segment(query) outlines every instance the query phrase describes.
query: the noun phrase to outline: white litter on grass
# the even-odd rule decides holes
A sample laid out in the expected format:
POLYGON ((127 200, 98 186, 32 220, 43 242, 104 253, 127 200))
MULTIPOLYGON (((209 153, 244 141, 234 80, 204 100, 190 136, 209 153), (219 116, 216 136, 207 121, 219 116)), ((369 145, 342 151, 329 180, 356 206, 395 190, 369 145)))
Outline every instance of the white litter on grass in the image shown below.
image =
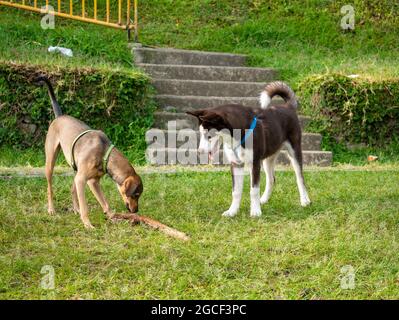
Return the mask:
POLYGON ((55 46, 51 46, 48 48, 48 52, 53 53, 61 53, 61 54, 69 57, 73 57, 73 53, 71 49, 62 47, 55 46))
POLYGON ((347 77, 352 78, 357 78, 361 75, 355 74, 350 74, 352 75, 348 75, 347 77))

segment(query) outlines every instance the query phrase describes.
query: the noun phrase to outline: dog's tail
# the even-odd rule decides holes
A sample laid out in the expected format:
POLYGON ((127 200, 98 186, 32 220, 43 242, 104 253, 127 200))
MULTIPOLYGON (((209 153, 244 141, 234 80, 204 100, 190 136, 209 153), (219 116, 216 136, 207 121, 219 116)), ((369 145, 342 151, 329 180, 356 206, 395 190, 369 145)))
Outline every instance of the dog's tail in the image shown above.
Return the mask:
POLYGON ((260 99, 261 108, 266 109, 270 104, 273 97, 277 95, 283 98, 285 102, 293 108, 296 109, 298 108, 298 101, 295 94, 291 88, 285 83, 280 81, 276 81, 268 84, 265 89, 261 94, 260 99))
POLYGON ((48 78, 44 75, 40 75, 35 79, 37 84, 38 85, 42 85, 46 84, 48 88, 48 92, 51 100, 53 110, 56 118, 62 115, 62 112, 60 107, 55 96, 53 88, 51 83, 48 78))

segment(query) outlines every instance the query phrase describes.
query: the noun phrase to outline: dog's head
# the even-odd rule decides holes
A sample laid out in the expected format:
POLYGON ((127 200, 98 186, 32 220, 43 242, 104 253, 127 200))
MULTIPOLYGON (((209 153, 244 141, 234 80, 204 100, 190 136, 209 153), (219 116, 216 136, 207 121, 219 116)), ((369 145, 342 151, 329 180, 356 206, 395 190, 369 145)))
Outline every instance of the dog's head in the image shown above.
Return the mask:
POLYGON ((193 116, 197 118, 199 122, 200 136, 200 142, 198 150, 199 153, 207 153, 211 160, 219 150, 220 143, 219 139, 221 134, 225 131, 229 131, 230 127, 228 122, 222 114, 214 110, 210 109, 204 109, 200 110, 190 111, 186 112, 186 113, 193 116))
POLYGON ((118 189, 125 203, 126 207, 129 211, 129 212, 134 213, 138 212, 138 201, 143 191, 143 186, 141 178, 137 175, 131 175, 126 178, 121 185, 118 185, 118 189))

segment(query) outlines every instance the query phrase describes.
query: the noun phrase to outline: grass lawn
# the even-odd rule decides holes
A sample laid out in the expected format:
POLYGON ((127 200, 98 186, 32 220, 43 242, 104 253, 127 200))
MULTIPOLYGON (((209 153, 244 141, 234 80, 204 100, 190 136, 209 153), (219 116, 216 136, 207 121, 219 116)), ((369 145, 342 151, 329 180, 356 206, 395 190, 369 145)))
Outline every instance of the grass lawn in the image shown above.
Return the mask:
POLYGON ((66 19, 56 18, 56 28, 43 30, 40 23, 43 15, 6 7, 0 5, 0 60, 11 61, 33 64, 49 65, 55 68, 62 66, 83 68, 86 66, 100 68, 107 68, 128 70, 132 70, 133 66, 132 57, 127 46, 126 34, 121 31, 66 19), (48 46, 61 46, 73 49, 74 58, 68 58, 58 54, 51 54, 47 52, 48 46))
MULTIPOLYGON (((105 221, 99 206, 88 191, 92 222, 97 228, 93 231, 86 231, 77 216, 71 212, 70 186, 72 177, 59 176, 55 177, 56 216, 46 214, 46 181, 42 178, 26 178, 16 177, 0 179, 0 298, 59 299, 119 298, 126 299, 168 298, 173 299, 193 298, 228 299, 285 299, 356 298, 394 299, 399 296, 398 216, 399 204, 399 168, 377 167, 366 170, 352 170, 332 169, 307 171, 305 175, 313 204, 307 208, 300 208, 293 172, 284 170, 277 173, 277 183, 270 203, 263 206, 263 216, 258 220, 249 218, 249 192, 247 183, 240 213, 235 219, 221 218, 221 213, 229 206, 231 177, 228 172, 205 172, 149 173, 143 174, 144 192, 140 205, 140 212, 190 234, 192 241, 185 243, 144 227, 132 227, 126 223, 112 224, 105 221), (55 290, 45 290, 40 287, 42 266, 51 265, 55 271, 55 290), (341 282, 346 275, 344 266, 352 266, 355 276, 355 289, 342 289, 341 282)), ((102 182, 113 209, 123 211, 124 207, 111 180, 107 178, 102 182)))

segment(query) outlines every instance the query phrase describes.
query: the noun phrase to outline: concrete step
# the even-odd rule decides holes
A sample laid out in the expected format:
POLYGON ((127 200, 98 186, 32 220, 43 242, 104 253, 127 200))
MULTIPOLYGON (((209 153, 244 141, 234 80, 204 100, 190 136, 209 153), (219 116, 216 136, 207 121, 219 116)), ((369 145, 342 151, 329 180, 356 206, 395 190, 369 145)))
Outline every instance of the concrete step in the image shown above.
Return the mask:
MULTIPOLYGON (((256 108, 260 107, 259 101, 259 97, 237 97, 199 96, 189 96, 167 95, 157 95, 156 99, 159 105, 163 108, 167 110, 180 111, 190 111, 188 110, 207 108, 228 104, 238 104, 250 107, 256 108)), ((276 96, 272 101, 271 105, 276 105, 284 103, 284 100, 276 96)))
MULTIPOLYGON (((163 112, 155 112, 154 117, 154 122, 153 127, 160 129, 168 129, 168 121, 176 121, 176 130, 185 129, 189 129, 198 130, 198 123, 197 118, 194 117, 185 113, 163 112)), ((303 130, 309 122, 311 118, 303 116, 299 116, 300 122, 303 130)))
POLYGON ((185 96, 189 95, 196 96, 205 96, 209 97, 211 96, 234 97, 259 97, 260 94, 265 87, 266 83, 252 82, 243 82, 221 81, 186 80, 166 79, 154 79, 151 81, 159 94, 177 95, 181 95, 185 96))
POLYGON ((176 122, 175 126, 177 130, 186 129, 190 129, 197 130, 199 125, 197 118, 192 116, 185 113, 163 112, 154 112, 154 121, 153 128, 162 129, 168 129, 168 122, 176 122))
POLYGON ((142 64, 137 65, 153 77, 151 78, 166 79, 196 80, 219 81, 228 81, 243 82, 247 81, 256 82, 269 82, 277 79, 278 75, 276 70, 269 68, 261 68, 214 66, 177 65, 142 64))
MULTIPOLYGON (((151 129, 146 133, 152 137, 158 137, 163 136, 167 147, 173 147, 178 148, 184 145, 187 149, 194 149, 198 148, 200 139, 200 135, 199 131, 188 129, 167 130, 155 129, 151 129), (170 138, 172 142, 173 140, 172 145, 167 144, 170 138)), ((321 145, 322 135, 315 133, 302 133, 302 149, 315 151, 321 149, 321 145)))
POLYGON ((159 48, 137 47, 132 46, 132 51, 136 65, 144 63, 149 64, 159 64, 182 65, 197 65, 220 66, 233 66, 238 67, 245 66, 247 57, 244 55, 225 53, 196 51, 167 48, 159 48))
MULTIPOLYGON (((178 149, 170 148, 163 148, 153 149, 149 148, 147 151, 147 161, 153 165, 170 165, 174 164, 187 165, 191 165, 210 164, 209 162, 207 154, 202 155, 198 155, 197 149, 188 149, 182 148, 178 149)), ((306 166, 330 166, 332 162, 332 153, 325 151, 303 151, 303 164, 306 166)), ((276 163, 289 166, 290 162, 286 151, 282 150, 276 163)), ((211 164, 228 165, 227 158, 223 156, 221 150, 219 160, 214 160, 211 164)))

